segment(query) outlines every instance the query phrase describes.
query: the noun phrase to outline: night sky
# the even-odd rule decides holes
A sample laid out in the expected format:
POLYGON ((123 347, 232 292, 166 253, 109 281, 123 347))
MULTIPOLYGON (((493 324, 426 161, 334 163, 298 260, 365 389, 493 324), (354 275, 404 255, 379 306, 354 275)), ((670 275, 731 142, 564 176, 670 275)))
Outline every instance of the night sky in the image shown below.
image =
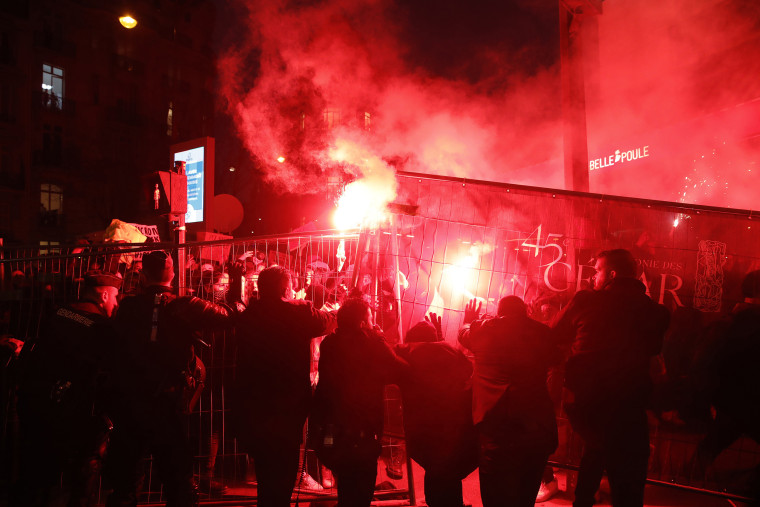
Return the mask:
POLYGON ((405 15, 403 37, 408 45, 407 61, 410 65, 423 67, 433 74, 455 80, 464 78, 473 84, 493 83, 493 79, 505 70, 520 73, 533 73, 539 68, 552 66, 557 62, 559 55, 558 6, 554 1, 478 1, 468 2, 454 1, 442 2, 430 0, 399 0, 399 11, 405 15), (495 54, 510 55, 510 69, 498 68, 493 62, 504 60, 492 58, 495 54))

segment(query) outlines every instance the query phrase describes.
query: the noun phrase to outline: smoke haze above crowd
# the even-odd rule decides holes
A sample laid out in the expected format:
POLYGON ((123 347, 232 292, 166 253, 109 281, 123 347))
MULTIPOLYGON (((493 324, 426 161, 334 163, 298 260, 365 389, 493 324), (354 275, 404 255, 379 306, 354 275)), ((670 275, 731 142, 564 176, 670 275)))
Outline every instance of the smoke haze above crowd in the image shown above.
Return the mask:
MULTIPOLYGON (((403 170, 558 188, 563 186, 561 96, 558 5, 554 2, 476 2, 472 4, 377 0, 273 1, 239 3, 232 11, 237 28, 231 29, 219 61, 220 81, 225 107, 235 120, 238 134, 268 182, 281 192, 322 193, 330 178, 348 174, 359 177, 372 169, 360 160, 337 160, 331 156, 340 142, 358 146, 389 166, 403 170)), ((646 148, 647 157, 591 171, 591 191, 733 207, 750 207, 749 195, 758 185, 750 181, 758 150, 746 139, 760 132, 760 122, 744 109, 735 114, 731 108, 760 96, 756 81, 740 77, 758 67, 758 8, 735 2, 669 0, 655 4, 619 0, 604 2, 604 13, 598 17, 598 51, 594 51, 584 32, 589 151, 590 161, 646 148)))

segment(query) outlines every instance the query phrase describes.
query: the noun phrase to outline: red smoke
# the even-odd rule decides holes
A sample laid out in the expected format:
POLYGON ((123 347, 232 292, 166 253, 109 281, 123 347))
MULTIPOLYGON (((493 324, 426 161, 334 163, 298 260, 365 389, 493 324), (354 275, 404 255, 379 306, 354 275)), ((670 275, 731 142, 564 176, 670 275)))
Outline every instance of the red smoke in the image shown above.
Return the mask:
MULTIPOLYGON (((415 41, 425 38, 423 31, 410 38, 409 9, 390 0, 261 1, 247 3, 243 13, 250 37, 228 48, 220 60, 222 91, 245 144, 270 183, 285 192, 323 192, 330 176, 347 172, 360 176, 365 167, 330 160, 329 154, 339 138, 357 143, 399 169, 550 187, 563 186, 559 62, 530 62, 512 46, 476 47, 470 58, 481 70, 458 80, 456 74, 432 71, 437 66, 421 64, 415 41)), ((596 19, 599 25, 598 55, 586 47, 589 158, 595 160, 647 146, 649 156, 591 172, 591 191, 735 207, 751 207, 750 196, 757 188, 756 178, 748 179, 758 152, 746 138, 760 133, 756 104, 737 110, 732 106, 759 97, 758 9, 735 2, 671 0, 652 2, 617 0, 604 3, 604 13, 596 19)))
MULTIPOLYGON (((758 189, 757 166, 760 150, 757 140, 760 133, 760 80, 760 8, 754 2, 709 0, 705 1, 671 0, 656 2, 618 0, 604 3, 604 13, 599 17, 598 78, 587 81, 589 158, 593 160, 615 152, 648 146, 650 157, 627 164, 619 164, 591 173, 591 191, 736 208, 755 208, 758 189)), ((591 62, 589 74, 595 73, 591 62)), ((595 55, 587 54, 590 63, 595 55)))
MULTIPOLYGON (((401 169, 495 180, 513 180, 520 169, 561 155, 558 101, 558 67, 536 71, 531 78, 518 78, 500 71, 510 67, 510 54, 495 55, 486 51, 476 57, 489 65, 489 85, 438 77, 425 68, 414 66, 405 59, 408 49, 400 33, 404 25, 405 10, 389 1, 336 0, 310 3, 275 1, 249 3, 247 12, 251 38, 229 49, 220 61, 223 92, 244 141, 268 179, 280 189, 295 192, 322 192, 329 174, 337 171, 359 173, 363 168, 339 166, 326 156, 339 137, 360 144, 401 169), (250 50, 260 51, 258 71, 250 86, 241 89, 250 50), (324 111, 340 112, 340 127, 325 129, 324 111), (274 161, 281 155, 288 160, 282 165, 274 161)), ((560 185, 561 169, 554 174, 523 171, 520 183, 560 185)))

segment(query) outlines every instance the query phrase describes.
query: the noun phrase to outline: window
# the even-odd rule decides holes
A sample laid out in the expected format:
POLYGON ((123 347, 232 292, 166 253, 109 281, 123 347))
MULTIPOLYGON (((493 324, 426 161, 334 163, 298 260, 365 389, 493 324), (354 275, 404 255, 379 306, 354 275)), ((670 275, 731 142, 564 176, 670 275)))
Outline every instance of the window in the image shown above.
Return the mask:
POLYGON ((63 195, 62 188, 58 185, 47 183, 42 183, 40 189, 40 225, 46 227, 59 226, 62 218, 62 205, 63 195))
POLYGON ((64 90, 64 70, 47 64, 42 64, 42 83, 43 105, 52 108, 61 109, 63 104, 64 90))
POLYGON ((41 186, 40 193, 41 211, 60 213, 62 209, 63 192, 61 187, 57 185, 49 183, 42 183, 41 186))
POLYGON ((341 109, 326 109, 323 113, 323 117, 324 125, 329 129, 337 127, 341 124, 341 109))
POLYGON ((62 126, 43 125, 42 154, 42 162, 50 164, 56 164, 60 163, 62 155, 62 126))
POLYGON ((59 241, 40 240, 40 245, 39 254, 41 255, 56 254, 60 253, 60 245, 59 241))
POLYGON ((167 115, 167 129, 166 134, 171 137, 173 134, 173 104, 170 100, 167 115))

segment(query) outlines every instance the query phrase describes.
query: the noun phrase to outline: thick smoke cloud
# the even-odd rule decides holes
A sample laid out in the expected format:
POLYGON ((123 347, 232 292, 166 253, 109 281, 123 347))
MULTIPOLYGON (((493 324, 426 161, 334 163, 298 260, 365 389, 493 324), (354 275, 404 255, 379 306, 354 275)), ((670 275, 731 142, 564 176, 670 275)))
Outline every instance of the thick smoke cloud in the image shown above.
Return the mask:
POLYGON ((589 156, 592 160, 622 151, 648 146, 648 157, 628 163, 612 165, 591 173, 592 191, 719 206, 753 208, 759 188, 756 162, 760 156, 757 140, 760 129, 760 87, 756 78, 760 71, 760 5, 755 2, 709 0, 705 1, 671 0, 656 2, 617 0, 604 2, 604 13, 599 18, 598 68, 594 68, 594 53, 586 54, 589 76, 599 76, 587 83, 589 156))
POLYGON ((408 8, 386 0, 330 0, 318 2, 261 1, 248 3, 244 10, 251 37, 228 49, 219 62, 223 91, 229 111, 235 116, 241 137, 269 181, 279 190, 300 193, 321 192, 332 175, 362 176, 365 167, 330 157, 331 149, 344 140, 360 145, 397 169, 533 184, 561 184, 561 170, 553 174, 519 169, 561 156, 558 65, 533 65, 530 76, 515 74, 516 63, 524 64, 527 56, 522 52, 496 54, 493 48, 479 47, 460 76, 454 71, 443 77, 430 70, 441 62, 426 64, 410 46, 414 38, 408 8), (257 55, 258 69, 250 69, 251 54, 257 55), (284 164, 275 160, 282 155, 284 164))
MULTIPOLYGON (((393 0, 262 1, 239 4, 238 13, 247 35, 228 47, 220 61, 222 92, 240 135, 267 180, 279 190, 299 193, 324 192, 325 184, 339 176, 361 177, 367 169, 360 161, 337 160, 329 155, 338 143, 349 142, 362 147, 392 168, 549 187, 563 187, 560 87, 556 25, 549 23, 520 32, 514 27, 558 9, 552 1, 539 9, 536 2, 477 2, 471 7, 483 26, 455 22, 464 9, 457 3, 393 0), (532 51, 531 31, 551 40, 541 51, 532 51), (514 18, 518 20, 501 31, 494 26, 514 18)), ((757 190, 758 144, 750 138, 760 132, 760 104, 750 102, 760 96, 760 8, 753 3, 730 0, 641 2, 637 0, 604 1, 604 13, 598 17, 598 46, 584 39, 588 117, 589 158, 600 162, 591 175, 591 191, 721 206, 752 207, 757 190)))

